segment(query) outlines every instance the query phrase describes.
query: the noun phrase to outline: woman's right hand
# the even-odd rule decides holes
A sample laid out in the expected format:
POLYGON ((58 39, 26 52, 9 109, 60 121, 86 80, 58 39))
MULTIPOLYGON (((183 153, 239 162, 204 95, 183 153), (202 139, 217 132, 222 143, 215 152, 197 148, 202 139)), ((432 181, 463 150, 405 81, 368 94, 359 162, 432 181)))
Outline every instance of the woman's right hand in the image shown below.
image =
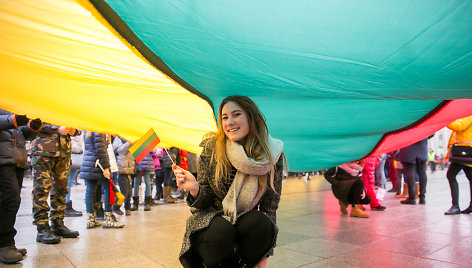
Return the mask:
POLYGON ((174 173, 176 178, 177 186, 185 190, 188 190, 193 197, 197 197, 199 189, 199 185, 194 176, 188 171, 174 164, 172 167, 174 173))

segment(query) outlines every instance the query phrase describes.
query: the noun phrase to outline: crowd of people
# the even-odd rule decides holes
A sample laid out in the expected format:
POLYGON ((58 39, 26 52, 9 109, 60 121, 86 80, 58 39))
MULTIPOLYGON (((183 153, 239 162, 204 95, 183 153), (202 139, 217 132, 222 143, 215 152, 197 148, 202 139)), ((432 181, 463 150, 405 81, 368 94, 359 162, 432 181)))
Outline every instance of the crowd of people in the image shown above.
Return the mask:
MULTIPOLYGON (((125 227, 114 215, 130 216, 144 202, 143 211, 150 211, 156 200, 171 204, 177 200, 172 194, 173 183, 179 190, 179 197, 185 197, 192 213, 187 222, 179 259, 184 267, 265 267, 277 241, 276 213, 280 199, 284 165, 283 142, 270 137, 264 117, 254 102, 245 96, 231 96, 223 99, 218 112, 218 128, 216 132, 207 134, 200 145, 203 149, 199 156, 174 147, 164 150, 155 148, 138 164, 129 150, 132 144, 120 137, 44 123, 38 118, 34 119, 0 110, 0 240, 0 262, 15 263, 22 260, 27 253, 26 249, 15 247, 15 220, 20 204, 20 193, 28 157, 31 161, 33 186, 33 223, 37 229, 36 242, 56 245, 63 238, 77 238, 80 233, 65 226, 64 217, 82 216, 82 212, 74 209, 70 197, 71 188, 78 176, 86 182, 85 200, 87 219, 84 223, 88 229, 99 227, 117 229, 125 227), (120 201, 118 193, 112 190, 114 185, 119 185, 119 192, 125 199, 120 201), (31 140, 31 151, 26 151, 26 140, 31 140), (140 197, 142 183, 145 189, 140 197)), ((320 171, 331 185, 333 194, 339 201, 341 214, 348 214, 347 208, 351 204, 350 217, 368 218, 370 214, 365 206, 370 204, 370 211, 386 211, 386 207, 381 204, 387 183, 386 176, 393 184, 388 192, 395 193, 404 205, 426 204, 427 175, 426 165, 438 159, 427 149, 428 137, 409 146, 387 154, 375 155, 320 171)), ((447 173, 453 205, 445 214, 472 213, 472 202, 464 211, 459 209, 457 174, 462 169, 469 180, 472 197, 472 116, 452 122, 448 127, 454 131, 450 141, 451 151, 443 158, 452 160, 447 173)))

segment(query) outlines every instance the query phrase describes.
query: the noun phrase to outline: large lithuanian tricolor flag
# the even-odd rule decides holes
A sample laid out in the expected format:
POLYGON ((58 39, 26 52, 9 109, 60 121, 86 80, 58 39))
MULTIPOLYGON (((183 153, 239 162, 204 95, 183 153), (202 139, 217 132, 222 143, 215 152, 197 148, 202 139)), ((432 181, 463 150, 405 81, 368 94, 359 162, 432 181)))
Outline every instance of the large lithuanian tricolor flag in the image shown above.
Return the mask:
POLYGON ((138 164, 142 161, 142 160, 160 141, 157 135, 153 129, 153 127, 146 132, 146 134, 139 139, 133 144, 129 150, 135 159, 138 164))

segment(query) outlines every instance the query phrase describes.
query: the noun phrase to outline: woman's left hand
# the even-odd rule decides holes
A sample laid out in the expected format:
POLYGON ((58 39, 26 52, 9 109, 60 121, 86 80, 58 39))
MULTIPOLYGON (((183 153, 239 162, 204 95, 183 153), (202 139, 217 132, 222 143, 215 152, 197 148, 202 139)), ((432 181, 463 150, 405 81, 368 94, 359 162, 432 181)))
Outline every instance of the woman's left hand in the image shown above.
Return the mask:
POLYGON ((265 268, 267 265, 268 257, 267 257, 263 259, 259 264, 254 267, 256 268, 265 268))
POLYGON ((364 189, 361 195, 361 199, 364 199, 366 195, 365 192, 365 191, 364 189))

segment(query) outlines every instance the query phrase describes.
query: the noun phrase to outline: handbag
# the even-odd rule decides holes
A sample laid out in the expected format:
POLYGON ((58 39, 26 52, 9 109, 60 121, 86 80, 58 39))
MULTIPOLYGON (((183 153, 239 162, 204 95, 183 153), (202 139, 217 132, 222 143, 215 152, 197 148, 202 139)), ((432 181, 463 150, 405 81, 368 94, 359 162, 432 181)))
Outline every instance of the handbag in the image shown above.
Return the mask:
POLYGON ((450 152, 450 156, 449 158, 450 162, 456 163, 464 165, 472 165, 472 147, 466 146, 462 146, 454 144, 451 148, 450 152))

